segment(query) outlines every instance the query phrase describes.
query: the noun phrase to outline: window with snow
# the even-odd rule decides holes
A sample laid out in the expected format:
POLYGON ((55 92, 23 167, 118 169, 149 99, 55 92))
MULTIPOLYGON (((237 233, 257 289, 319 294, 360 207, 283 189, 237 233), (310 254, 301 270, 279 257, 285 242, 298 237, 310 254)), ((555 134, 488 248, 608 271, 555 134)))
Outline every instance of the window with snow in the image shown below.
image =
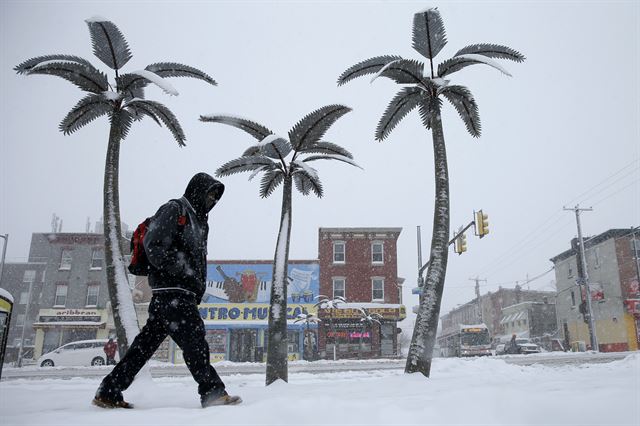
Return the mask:
POLYGON ((87 293, 86 306, 89 307, 93 307, 97 306, 98 297, 99 293, 99 285, 88 285, 87 289, 87 293))
POLYGON ((372 263, 375 264, 382 264, 384 259, 383 254, 383 243, 381 242, 373 242, 371 248, 372 246, 372 263))
POLYGON ((573 269, 571 264, 569 264, 568 267, 568 278, 572 278, 573 276, 573 269))
POLYGON ((333 278, 333 298, 337 297, 341 297, 345 298, 345 279, 343 278, 333 278))
POLYGON ((90 268, 93 269, 102 269, 103 261, 103 250, 99 248, 95 248, 92 252, 91 264, 90 268))
POLYGON ((20 293, 19 304, 22 305, 27 304, 28 300, 28 291, 25 291, 20 293))
POLYGON ((23 282, 26 283, 30 283, 35 282, 36 272, 35 270, 26 270, 24 273, 23 278, 23 282))
POLYGON ((333 245, 333 263, 345 263, 345 243, 343 242, 334 242, 333 245))
POLYGON ((63 249, 61 253, 60 270, 67 270, 71 269, 72 257, 71 249, 63 249))
POLYGON ((65 284, 58 284, 56 287, 55 299, 54 303, 54 307, 63 307, 66 305, 67 293, 68 286, 65 284))
POLYGON ((372 301, 384 301, 384 279, 382 278, 373 278, 372 281, 372 301))

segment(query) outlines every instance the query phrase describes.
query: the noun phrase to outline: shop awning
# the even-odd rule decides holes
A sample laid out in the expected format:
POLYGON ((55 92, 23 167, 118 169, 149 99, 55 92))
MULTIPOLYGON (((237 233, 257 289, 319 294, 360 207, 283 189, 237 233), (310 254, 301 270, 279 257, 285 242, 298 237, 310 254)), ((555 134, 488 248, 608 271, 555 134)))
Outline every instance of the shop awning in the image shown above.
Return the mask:
POLYGON ((50 322, 37 322, 33 323, 33 327, 46 328, 57 327, 74 328, 72 327, 83 328, 104 328, 107 322, 83 321, 60 321, 58 322, 52 321, 50 322))

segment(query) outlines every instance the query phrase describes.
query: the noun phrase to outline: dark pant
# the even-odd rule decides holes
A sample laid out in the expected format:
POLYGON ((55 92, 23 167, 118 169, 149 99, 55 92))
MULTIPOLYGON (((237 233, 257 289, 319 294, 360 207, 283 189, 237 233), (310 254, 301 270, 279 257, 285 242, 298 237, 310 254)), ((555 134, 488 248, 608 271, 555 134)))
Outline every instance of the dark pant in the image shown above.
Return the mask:
POLYGON ((106 365, 116 365, 116 362, 114 357, 111 357, 107 356, 106 363, 106 365))
POLYGON ((195 380, 198 384, 198 391, 201 396, 211 392, 215 393, 224 391, 225 386, 215 370, 210 364, 209 346, 205 338, 204 324, 200 316, 195 298, 181 292, 165 292, 153 295, 149 308, 149 317, 146 324, 137 336, 122 359, 103 380, 97 392, 99 396, 117 401, 122 400, 122 392, 130 386, 138 372, 151 357, 158 347, 169 334, 182 350, 185 362, 195 380))

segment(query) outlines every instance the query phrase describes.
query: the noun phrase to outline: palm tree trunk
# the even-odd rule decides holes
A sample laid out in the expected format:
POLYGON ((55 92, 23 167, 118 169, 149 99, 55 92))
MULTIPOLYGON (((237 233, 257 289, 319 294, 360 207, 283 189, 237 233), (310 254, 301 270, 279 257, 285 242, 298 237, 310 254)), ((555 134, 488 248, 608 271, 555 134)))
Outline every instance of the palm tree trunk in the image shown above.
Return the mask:
POLYGON ((139 331, 139 327, 127 275, 122 246, 122 237, 119 204, 118 178, 119 166, 119 153, 121 137, 120 122, 115 111, 111 122, 111 126, 105 166, 103 203, 105 254, 108 290, 110 299, 120 357, 122 357, 139 331))
POLYGON ((435 343, 448 257, 448 247, 450 219, 449 185, 445 143, 439 107, 435 109, 431 122, 434 150, 435 174, 435 204, 433 228, 430 256, 430 262, 427 272, 408 356, 405 369, 405 373, 419 372, 429 378, 432 354, 435 343))
POLYGON ((279 379, 288 382, 288 375, 287 318, 287 292, 288 262, 290 239, 292 204, 292 180, 291 176, 285 176, 284 181, 282 209, 279 233, 275 251, 272 280, 268 326, 268 338, 266 374, 266 386, 279 379))

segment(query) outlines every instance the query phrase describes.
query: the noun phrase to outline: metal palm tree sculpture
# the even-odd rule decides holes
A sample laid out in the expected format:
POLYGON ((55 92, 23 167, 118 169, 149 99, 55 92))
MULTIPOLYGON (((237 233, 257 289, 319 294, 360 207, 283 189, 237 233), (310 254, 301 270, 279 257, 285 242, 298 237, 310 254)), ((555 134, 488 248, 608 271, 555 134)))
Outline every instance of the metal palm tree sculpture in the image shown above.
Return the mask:
POLYGON ((57 76, 69 81, 88 94, 77 103, 60 123, 59 128, 65 135, 72 133, 99 117, 106 116, 110 119, 110 131, 105 166, 103 203, 105 250, 105 258, 109 295, 113 313, 119 349, 122 356, 139 331, 129 284, 122 246, 118 184, 120 143, 127 135, 133 122, 148 116, 159 125, 165 124, 181 147, 185 145, 185 135, 176 117, 165 105, 144 98, 144 88, 151 83, 156 84, 169 94, 179 94, 163 77, 192 77, 216 85, 215 81, 205 73, 189 66, 168 62, 153 63, 142 70, 124 74, 118 72, 132 57, 128 44, 123 35, 112 22, 97 17, 87 20, 95 56, 115 72, 115 84, 109 81, 106 75, 84 59, 76 56, 61 54, 40 56, 25 61, 14 68, 18 74, 35 75, 41 74, 57 76))
POLYGON ((319 295, 315 297, 320 300, 314 305, 317 309, 322 310, 328 310, 329 314, 330 324, 330 328, 333 334, 334 339, 333 350, 333 357, 334 361, 337 360, 337 353, 336 349, 337 345, 337 338, 333 318, 333 310, 339 308, 339 305, 346 303, 346 299, 340 296, 336 296, 335 295, 333 299, 329 299, 327 296, 319 295))
POLYGON ((364 308, 358 308, 360 316, 360 320, 363 327, 361 332, 359 345, 360 349, 360 355, 362 358, 362 344, 363 336, 366 331, 367 327, 373 330, 373 324, 376 323, 381 327, 381 322, 383 318, 380 314, 376 313, 370 313, 368 309, 364 308))
POLYGON ((302 195, 308 195, 312 192, 319 197, 323 197, 323 188, 317 172, 309 163, 320 160, 338 160, 358 167, 349 151, 337 145, 321 140, 333 123, 352 109, 342 105, 329 105, 312 112, 299 121, 288 133, 288 139, 281 137, 262 125, 242 118, 219 115, 200 116, 201 121, 227 124, 245 131, 259 142, 246 150, 241 157, 230 161, 220 167, 216 172, 217 176, 227 176, 242 172, 253 172, 250 179, 259 173, 263 173, 259 195, 264 198, 270 196, 279 185, 283 183, 283 197, 279 232, 275 250, 268 322, 268 339, 266 377, 267 386, 279 379, 288 381, 287 366, 287 324, 286 319, 287 297, 287 273, 292 217, 292 191, 293 183, 302 195))
POLYGON ((311 337, 311 333, 309 330, 310 324, 317 324, 321 322, 321 321, 315 314, 311 313, 304 313, 304 312, 297 315, 294 323, 305 323, 305 337, 303 340, 305 348, 306 360, 312 360, 313 356, 313 350, 311 337))
POLYGON ((428 377, 430 372, 432 350, 434 345, 448 257, 448 245, 450 222, 448 170, 444 137, 441 119, 442 97, 450 102, 457 111, 472 136, 479 137, 481 129, 477 104, 470 91, 464 86, 450 84, 446 78, 465 67, 476 64, 487 64, 510 76, 493 58, 504 59, 521 62, 525 59, 523 55, 509 47, 492 44, 473 44, 461 49, 451 58, 440 63, 435 73, 433 60, 447 42, 444 26, 439 11, 435 8, 414 14, 413 25, 413 48, 430 61, 427 67, 420 61, 391 55, 375 57, 356 64, 344 72, 338 79, 338 86, 366 74, 375 74, 372 81, 379 77, 386 77, 405 87, 393 98, 379 122, 375 134, 376 141, 383 141, 401 120, 414 109, 418 108, 423 125, 432 131, 435 168, 435 203, 433 231, 430 254, 430 261, 423 290, 423 296, 417 318, 405 371, 409 373, 420 372, 428 377))

